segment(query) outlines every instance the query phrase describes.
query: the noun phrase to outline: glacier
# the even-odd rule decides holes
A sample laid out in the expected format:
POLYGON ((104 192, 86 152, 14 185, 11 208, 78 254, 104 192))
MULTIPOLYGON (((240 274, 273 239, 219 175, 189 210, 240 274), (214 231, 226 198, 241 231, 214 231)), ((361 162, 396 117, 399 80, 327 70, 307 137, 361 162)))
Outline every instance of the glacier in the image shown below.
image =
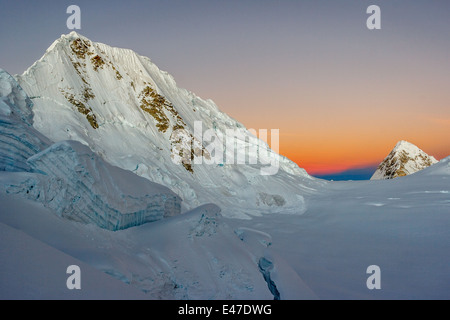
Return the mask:
POLYGON ((26 160, 33 155, 43 150, 51 144, 50 140, 33 128, 33 123, 32 102, 12 76, 2 69, 0 69, 0 133, 1 137, 0 142, 0 171, 32 171, 26 160))
POLYGON ((220 208, 213 204, 204 204, 180 216, 181 198, 165 186, 150 181, 131 172, 109 164, 81 142, 72 140, 53 142, 33 128, 33 104, 12 76, 0 70, 1 99, 0 200, 1 205, 0 218, 1 241, 0 252, 0 299, 196 299, 200 298, 217 299, 272 299, 271 295, 256 263, 263 253, 239 240, 222 217, 220 208), (74 263, 81 267, 84 279, 82 292, 67 292, 65 285, 65 267, 74 263))
POLYGON ((2 111, 0 118, 0 171, 11 172, 0 176, 2 182, 0 189, 6 193, 20 194, 30 199, 42 202, 60 216, 84 223, 92 223, 109 230, 118 230, 180 214, 181 198, 167 188, 147 180, 128 171, 108 164, 86 146, 77 141, 64 141, 53 143, 32 127, 33 119, 32 104, 30 100, 14 79, 3 70, 0 70, 0 80, 2 111))
POLYGON ((33 299, 48 300, 84 300, 89 299, 98 300, 102 299, 115 300, 141 300, 146 299, 145 293, 114 278, 78 259, 41 241, 18 229, 0 222, 0 242, 9 244, 0 246, 0 255, 2 263, 0 267, 1 280, 0 293, 0 300, 29 300, 33 299), (83 285, 82 290, 68 290, 65 283, 66 279, 64 272, 68 265, 78 265, 83 271, 83 285), (32 266, 32 272, 29 271, 32 266))
POLYGON ((28 162, 34 171, 45 173, 45 177, 34 193, 40 192, 35 197, 54 210, 59 215, 74 220, 86 223, 92 223, 109 230, 118 230, 154 221, 179 214, 181 206, 181 199, 166 187, 151 182, 128 171, 110 165, 97 156, 87 147, 76 141, 62 141, 54 144, 40 153, 29 158, 28 162))
POLYGON ((205 130, 239 130, 245 139, 238 142, 237 153, 253 149, 251 132, 219 110, 212 100, 204 100, 177 86, 172 77, 145 58, 130 50, 109 47, 89 40, 75 32, 57 39, 40 60, 16 78, 0 70, 0 298, 5 299, 99 299, 434 299, 449 299, 450 229, 450 156, 412 175, 391 180, 329 182, 313 178, 291 161, 269 150, 281 165, 276 175, 260 175, 261 164, 226 164, 219 166, 182 162, 187 159, 206 155, 207 148, 193 138, 194 121, 201 121, 205 130), (80 265, 83 276, 81 292, 67 292, 65 267, 70 264, 80 265), (366 285, 368 266, 376 264, 381 269, 381 290, 369 290, 366 285), (175 141, 185 144, 193 140, 194 154, 182 154, 175 141), (181 127, 185 128, 180 135, 174 134, 181 127))
MULTIPOLYGON (((257 265, 261 252, 247 245, 236 237, 225 218, 221 216, 219 208, 212 204, 202 206, 181 215, 114 232, 92 224, 86 225, 60 218, 40 203, 14 195, 0 194, 0 202, 3 208, 0 214, 0 230, 7 228, 21 232, 0 235, 2 242, 0 249, 0 298, 59 299, 55 293, 61 292, 63 298, 98 299, 256 299, 269 300, 274 299, 257 265), (82 276, 81 284, 82 288, 77 294, 67 292, 65 268, 70 264, 79 264, 82 276), (17 254, 13 251, 26 235, 27 242, 34 244, 29 248, 18 247, 23 251, 17 254), (24 292, 17 284, 23 284, 26 279, 33 279, 28 285, 34 290, 24 292), (27 261, 29 268, 19 267, 19 272, 11 271, 20 261, 27 261), (120 282, 126 288, 120 292, 109 292, 110 288, 119 287, 120 282), (93 279, 94 271, 101 272, 103 276, 93 279), (61 255, 68 264, 61 268, 61 255), (40 250, 27 255, 28 250, 40 250), (38 254, 47 254, 45 260, 38 254)), ((303 297, 309 297, 308 291, 303 297)))
MULTIPOLYGON (((246 218, 276 211, 280 212, 300 214, 306 210, 304 195, 314 192, 322 183, 310 176, 295 163, 271 150, 266 142, 256 137, 240 123, 219 110, 213 100, 205 100, 186 90, 178 87, 173 77, 165 71, 161 71, 150 59, 128 49, 117 48, 92 41, 74 31, 57 39, 47 50, 44 55, 22 74, 14 76, 34 102, 34 128, 54 141, 75 140, 87 145, 106 161, 169 188, 182 198, 182 211, 187 211, 205 203, 215 203, 221 207, 223 216, 246 218), (222 134, 230 130, 237 133, 234 154, 235 159, 241 156, 260 160, 255 164, 248 163, 240 164, 227 162, 220 164, 206 164, 209 155, 207 143, 202 141, 201 136, 208 130, 222 134), (268 166, 261 159, 260 148, 280 167, 275 175, 261 175, 261 170, 268 166), (202 132, 196 134, 194 126, 200 121, 202 132)), ((224 146, 226 141, 219 141, 224 146)))

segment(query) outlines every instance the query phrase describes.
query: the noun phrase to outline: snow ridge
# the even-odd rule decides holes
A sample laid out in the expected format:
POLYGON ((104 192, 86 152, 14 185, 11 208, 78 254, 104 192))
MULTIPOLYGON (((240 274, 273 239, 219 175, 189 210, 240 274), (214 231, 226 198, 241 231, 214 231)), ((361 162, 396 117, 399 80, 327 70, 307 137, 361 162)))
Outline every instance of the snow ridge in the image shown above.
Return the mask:
MULTIPOLYGON (((190 210, 204 203, 215 203, 221 207, 223 215, 246 218, 250 215, 274 212, 302 213, 306 210, 303 196, 313 191, 319 183, 293 162, 269 149, 267 143, 254 137, 243 125, 219 110, 213 101, 201 99, 191 92, 178 87, 173 77, 160 69, 148 58, 127 49, 116 48, 94 41, 73 32, 57 39, 41 58, 22 74, 15 77, 34 102, 34 127, 54 141, 75 140, 87 145, 107 162, 167 187, 183 198, 182 211, 190 210), (244 138, 236 138, 235 159, 251 150, 268 149, 268 158, 273 159, 279 164, 278 173, 272 176, 261 176, 260 171, 266 164, 205 163, 211 156, 206 148, 211 141, 203 142, 194 129, 196 121, 202 123, 201 136, 207 129, 222 134, 231 129, 244 138)), ((259 159, 259 154, 245 154, 246 158, 259 159)), ((218 141, 224 146, 226 141, 218 141)))

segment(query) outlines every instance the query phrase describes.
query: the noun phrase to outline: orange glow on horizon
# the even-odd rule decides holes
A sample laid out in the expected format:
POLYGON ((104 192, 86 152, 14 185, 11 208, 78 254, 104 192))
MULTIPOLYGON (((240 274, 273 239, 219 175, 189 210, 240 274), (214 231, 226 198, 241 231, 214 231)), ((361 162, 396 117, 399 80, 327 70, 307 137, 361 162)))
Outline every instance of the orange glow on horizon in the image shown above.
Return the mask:
POLYGON ((412 134, 406 134, 402 132, 393 132, 388 135, 381 136, 375 132, 368 134, 361 129, 350 128, 346 131, 341 130, 338 136, 332 132, 324 132, 320 135, 311 135, 300 130, 298 134, 284 134, 281 128, 279 140, 280 148, 279 153, 296 163, 311 175, 333 174, 352 169, 357 169, 369 167, 377 167, 400 140, 406 140, 414 144, 428 154, 439 160, 449 155, 450 145, 445 138, 448 134, 448 126, 444 122, 442 126, 430 125, 423 130, 417 131, 412 134), (353 130, 362 134, 354 135, 353 130))
POLYGON ((220 86, 215 85, 208 94, 222 110, 249 129, 279 129, 279 153, 293 161, 310 174, 326 174, 379 165, 400 140, 406 140, 438 160, 450 155, 450 92, 447 87, 450 79, 446 57, 439 55, 431 59, 425 59, 427 52, 404 56, 398 53, 397 42, 390 43, 397 51, 386 51, 386 55, 373 61, 365 55, 358 61, 353 59, 355 52, 349 50, 337 60, 335 56, 320 60, 320 65, 313 59, 307 63, 300 59, 293 61, 288 70, 291 77, 281 77, 279 68, 270 64, 244 74, 241 69, 234 72, 219 65, 221 80, 220 86), (237 78, 247 84, 243 87, 237 78))
POLYGON ((330 138, 329 141, 309 141, 301 142, 290 136, 284 136, 280 132, 280 153, 294 162, 307 171, 311 175, 318 175, 339 173, 351 169, 356 169, 368 167, 376 167, 389 153, 399 140, 406 140, 416 145, 425 152, 439 160, 449 155, 448 150, 445 145, 449 143, 444 143, 444 148, 441 148, 443 144, 433 139, 427 141, 426 137, 394 138, 386 137, 383 139, 373 139, 374 142, 370 144, 363 138, 359 139, 338 141, 330 138))

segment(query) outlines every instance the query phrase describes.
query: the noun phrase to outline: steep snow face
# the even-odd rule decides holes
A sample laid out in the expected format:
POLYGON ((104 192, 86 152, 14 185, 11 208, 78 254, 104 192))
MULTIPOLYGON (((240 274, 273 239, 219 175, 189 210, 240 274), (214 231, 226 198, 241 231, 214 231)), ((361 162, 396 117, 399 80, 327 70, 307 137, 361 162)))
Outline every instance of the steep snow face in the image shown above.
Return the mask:
MULTIPOLYGON (((349 181, 328 183, 322 191, 308 198, 308 212, 301 216, 274 214, 255 217, 251 220, 229 219, 221 216, 217 207, 211 204, 202 206, 182 215, 114 232, 56 217, 50 210, 39 203, 8 194, 0 194, 0 298, 46 298, 54 292, 64 291, 62 297, 74 297, 65 286, 67 265, 75 263, 82 269, 82 290, 78 290, 78 295, 87 298, 111 299, 115 297, 135 298, 134 289, 140 289, 148 299, 273 299, 277 295, 281 299, 421 299, 449 299, 450 229, 450 156, 435 165, 401 179, 373 181, 349 181), (366 268, 374 263, 381 268, 381 290, 368 290, 366 268), (93 267, 115 278, 109 280, 94 273, 93 267), (128 290, 117 288, 117 279, 127 284, 128 290)), ((0 176, 19 174, 3 171, 0 176)))
POLYGON ((319 183, 294 163, 269 149, 268 144, 258 139, 241 124, 220 111, 211 100, 203 100, 187 90, 178 88, 173 78, 146 58, 126 49, 113 48, 93 41, 73 32, 55 41, 42 57, 22 75, 15 77, 34 102, 34 127, 55 141, 76 140, 85 144, 110 163, 166 186, 182 197, 185 211, 206 202, 217 203, 225 216, 245 217, 266 212, 302 213, 305 209, 303 194, 313 192, 319 183), (223 164, 216 160, 217 154, 212 146, 225 146, 226 159, 223 164), (238 138, 231 141, 220 135, 225 133, 231 129, 238 138), (240 156, 246 156, 246 164, 234 164, 240 156), (207 139, 204 135, 208 130, 216 135, 207 139), (272 175, 261 174, 268 168, 273 168, 272 175))
POLYGON ((438 162, 433 156, 430 156, 416 146, 406 141, 400 141, 378 167, 370 180, 392 179, 414 173, 432 165, 438 162))
MULTIPOLYGON (((75 258, 28 235, 19 229, 0 223, 0 259, 2 263, 0 267, 0 300, 26 300, 30 299, 41 300, 90 299, 95 300, 105 299, 118 300, 144 299, 147 297, 142 292, 110 276, 75 258), (74 264, 78 265, 82 271, 83 281, 82 290, 68 290, 66 285, 67 275, 64 271, 68 266, 74 264)), ((11 199, 5 205, 11 207, 11 199)), ((24 200, 15 200, 20 203, 24 200)), ((6 210, 6 206, 1 206, 6 210)), ((31 213, 36 214, 36 210, 31 213)))
POLYGON ((76 141, 66 141, 53 143, 32 127, 33 119, 32 104, 30 100, 13 78, 4 71, 0 69, 0 171, 11 171, 11 174, 0 174, 0 191, 7 193, 15 193, 43 203, 54 210, 58 215, 74 220, 86 223, 93 223, 105 229, 116 230, 151 222, 180 213, 181 199, 168 188, 151 182, 128 171, 108 164, 86 146, 76 141))
POLYGON ((51 142, 45 137, 32 127, 33 120, 32 103, 26 94, 18 84, 15 79, 4 70, 0 69, 0 167, 0 171, 30 171, 31 169, 26 161, 29 157, 46 148, 51 142))
POLYGON ((256 264, 263 250, 240 241, 221 215, 218 207, 211 204, 199 207, 183 215, 115 232, 60 219, 38 203, 8 195, 0 194, 0 237, 1 241, 0 252, 0 298, 28 298, 42 299, 55 296, 55 292, 64 291, 62 297, 74 297, 65 286, 68 275, 64 272, 69 264, 78 264, 81 269, 82 290, 75 290, 80 298, 112 299, 116 298, 131 299, 137 298, 154 299, 273 299, 256 264), (21 231, 7 234, 4 229, 21 231), (93 277, 99 270, 103 272, 97 278, 93 277), (122 290, 117 283, 119 279, 122 283, 122 290), (24 279, 33 281, 26 283, 24 279))
MULTIPOLYGON (((450 240, 450 156, 435 164, 416 173, 399 179, 371 181, 348 181, 328 183, 319 193, 307 198, 308 210, 305 215, 297 217, 278 215, 267 215, 239 223, 240 227, 247 225, 271 235, 272 248, 291 266, 320 299, 450 299, 449 282, 450 240), (367 267, 374 264, 381 268, 381 290, 368 290, 366 282, 370 275, 366 273, 367 267)), ((272 277, 283 298, 282 291, 289 287, 290 282, 283 283, 272 273, 272 277)), ((280 270, 280 264, 274 268, 280 270)))

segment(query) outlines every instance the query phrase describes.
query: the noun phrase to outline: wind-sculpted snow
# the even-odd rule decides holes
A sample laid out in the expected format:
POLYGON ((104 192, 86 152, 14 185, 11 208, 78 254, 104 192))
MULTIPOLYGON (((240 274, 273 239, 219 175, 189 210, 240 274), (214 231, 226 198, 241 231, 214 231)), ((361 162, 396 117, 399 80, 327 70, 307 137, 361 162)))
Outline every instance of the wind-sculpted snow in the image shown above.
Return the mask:
POLYGON ((0 223, 0 260, 0 299, 5 300, 70 300, 87 299, 91 300, 109 299, 113 300, 146 299, 145 295, 137 289, 117 280, 81 261, 57 249, 30 236, 19 229, 0 223), (75 264, 81 268, 83 281, 82 290, 68 290, 66 284, 66 274, 60 270, 66 270, 68 266, 75 264))
POLYGON ((248 247, 232 232, 216 205, 208 204, 199 207, 182 215, 114 232, 91 225, 84 225, 56 217, 52 211, 35 202, 21 199, 16 196, 0 194, 0 229, 6 228, 22 231, 11 234, 4 234, 0 248, 0 271, 10 270, 10 274, 0 272, 0 298, 47 298, 46 292, 61 291, 61 287, 65 288, 66 266, 60 267, 59 257, 41 248, 44 245, 60 254, 64 254, 68 264, 75 263, 81 267, 81 289, 78 293, 79 297, 106 299, 121 296, 126 299, 136 297, 135 291, 139 290, 146 299, 269 299, 273 298, 258 267, 259 252, 248 247), (121 281, 125 290, 114 294, 108 291, 117 286, 117 279, 121 281), (91 277, 92 271, 99 271, 106 273, 97 281, 91 277), (32 288, 27 293, 21 286, 27 279, 34 280, 24 288, 32 288), (29 246, 19 246, 27 236, 29 246), (20 265, 21 260, 29 264, 25 267, 20 265), (54 273, 40 271, 47 269, 54 273), (32 257, 27 260, 21 257, 32 257))

